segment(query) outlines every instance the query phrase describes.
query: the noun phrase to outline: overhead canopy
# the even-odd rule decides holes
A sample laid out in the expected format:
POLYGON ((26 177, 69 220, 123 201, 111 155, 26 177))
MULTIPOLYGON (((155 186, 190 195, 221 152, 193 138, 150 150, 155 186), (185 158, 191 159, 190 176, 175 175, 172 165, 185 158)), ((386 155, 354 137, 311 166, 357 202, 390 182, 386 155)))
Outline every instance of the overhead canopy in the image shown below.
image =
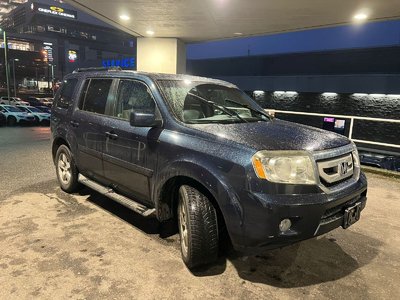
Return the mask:
POLYGON ((394 0, 272 0, 150 0, 66 0, 66 2, 102 20, 135 36, 142 37, 150 36, 148 31, 154 31, 154 37, 171 37, 178 38, 186 42, 198 42, 243 36, 260 35, 347 24, 352 23, 356 14, 366 15, 368 21, 373 21, 400 18, 400 0, 394 0), (128 20, 124 20, 120 17, 124 16, 128 20))

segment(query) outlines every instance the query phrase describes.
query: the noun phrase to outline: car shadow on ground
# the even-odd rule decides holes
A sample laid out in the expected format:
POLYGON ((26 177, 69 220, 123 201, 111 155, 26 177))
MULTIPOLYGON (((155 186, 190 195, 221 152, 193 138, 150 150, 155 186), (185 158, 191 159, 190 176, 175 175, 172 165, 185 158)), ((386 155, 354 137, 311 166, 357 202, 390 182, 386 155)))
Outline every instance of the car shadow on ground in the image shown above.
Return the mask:
MULTIPOLYGON (((378 254, 382 245, 379 240, 355 232, 350 229, 340 233, 340 241, 335 240, 331 234, 301 242, 284 248, 266 251, 260 255, 252 256, 241 256, 225 245, 216 262, 210 265, 197 268, 191 271, 194 276, 199 277, 216 276, 224 273, 226 269, 228 260, 233 264, 240 278, 251 282, 264 284, 282 288, 291 288, 308 286, 325 282, 334 281, 346 277, 361 267, 370 263, 378 254), (340 245, 352 245, 346 249, 340 245)), ((94 191, 84 187, 78 194, 82 196, 87 196, 87 201, 123 220, 144 233, 150 235, 163 246, 173 247, 179 256, 179 238, 174 230, 166 229, 154 218, 146 218, 94 191)))
MULTIPOLYGON (((175 249, 178 256, 180 255, 180 250, 179 237, 177 233, 177 224, 171 223, 161 224, 156 218, 152 217, 147 218, 140 215, 99 193, 83 186, 83 189, 79 191, 79 196, 87 196, 86 200, 100 208, 110 213, 131 225, 136 229, 141 231, 146 234, 150 235, 163 246, 173 246, 175 249), (157 234, 157 238, 153 236, 157 234)), ((217 261, 213 264, 195 269, 192 273, 196 276, 200 277, 220 275, 226 270, 226 251, 221 251, 217 261)))
POLYGON ((158 221, 153 217, 144 217, 138 214, 118 203, 97 192, 86 187, 84 187, 79 191, 79 195, 84 196, 89 196, 86 200, 100 208, 109 212, 115 216, 128 223, 147 234, 160 234, 160 225, 158 221))
POLYGON ((232 256, 228 257, 236 269, 240 277, 251 282, 260 283, 282 288, 291 288, 308 286, 325 282, 334 281, 346 277, 361 267, 370 263, 378 254, 382 245, 381 242, 373 238, 348 230, 342 233, 340 243, 334 238, 326 236, 315 238, 292 245, 284 248, 266 251, 261 255, 246 257, 232 256), (339 245, 343 244, 352 246, 346 248, 351 249, 346 251, 339 245))

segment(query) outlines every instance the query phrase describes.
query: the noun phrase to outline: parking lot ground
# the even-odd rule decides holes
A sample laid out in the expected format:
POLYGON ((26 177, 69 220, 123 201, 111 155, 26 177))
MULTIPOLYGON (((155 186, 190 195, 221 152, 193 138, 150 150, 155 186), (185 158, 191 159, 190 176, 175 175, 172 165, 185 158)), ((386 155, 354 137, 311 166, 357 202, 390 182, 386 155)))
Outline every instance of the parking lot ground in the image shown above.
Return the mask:
POLYGON ((100 299, 125 299, 129 298, 148 299, 172 298, 177 299, 224 299, 286 299, 301 298, 330 299, 396 299, 400 293, 400 181, 368 173, 369 185, 369 199, 360 221, 347 230, 337 229, 326 235, 284 248, 266 252, 261 255, 252 257, 240 257, 232 253, 220 258, 216 265, 191 273, 184 265, 181 260, 177 235, 164 239, 160 239, 158 223, 152 219, 145 219, 85 188, 80 194, 68 195, 59 189, 55 180, 39 183, 22 188, 0 202, 0 298, 5 299, 100 299))

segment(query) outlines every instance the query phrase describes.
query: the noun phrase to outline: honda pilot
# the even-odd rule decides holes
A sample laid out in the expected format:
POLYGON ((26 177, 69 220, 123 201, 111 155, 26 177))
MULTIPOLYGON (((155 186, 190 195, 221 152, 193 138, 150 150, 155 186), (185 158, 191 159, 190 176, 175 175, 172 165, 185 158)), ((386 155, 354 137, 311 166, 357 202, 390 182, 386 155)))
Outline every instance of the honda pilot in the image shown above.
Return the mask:
POLYGON ((228 237, 233 248, 242 253, 253 254, 318 236, 339 227, 347 228, 357 222, 366 204, 367 180, 361 171, 357 147, 346 137, 323 130, 272 118, 254 101, 234 85, 224 81, 192 76, 159 74, 96 68, 78 70, 67 76, 55 97, 51 119, 52 153, 60 188, 69 193, 76 192, 83 184, 145 217, 155 216, 161 224, 174 224, 180 236, 180 245, 183 261, 190 268, 216 261, 223 235, 228 237))

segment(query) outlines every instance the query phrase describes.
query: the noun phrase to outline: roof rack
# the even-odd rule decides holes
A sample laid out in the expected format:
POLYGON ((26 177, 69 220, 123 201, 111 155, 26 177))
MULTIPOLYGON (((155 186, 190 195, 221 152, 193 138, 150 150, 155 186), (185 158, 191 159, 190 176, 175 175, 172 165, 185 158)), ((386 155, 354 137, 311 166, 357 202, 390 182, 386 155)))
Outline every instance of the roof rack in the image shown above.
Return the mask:
POLYGON ((122 68, 118 66, 114 67, 94 67, 82 68, 78 68, 73 71, 73 73, 86 72, 104 71, 122 71, 122 68))

